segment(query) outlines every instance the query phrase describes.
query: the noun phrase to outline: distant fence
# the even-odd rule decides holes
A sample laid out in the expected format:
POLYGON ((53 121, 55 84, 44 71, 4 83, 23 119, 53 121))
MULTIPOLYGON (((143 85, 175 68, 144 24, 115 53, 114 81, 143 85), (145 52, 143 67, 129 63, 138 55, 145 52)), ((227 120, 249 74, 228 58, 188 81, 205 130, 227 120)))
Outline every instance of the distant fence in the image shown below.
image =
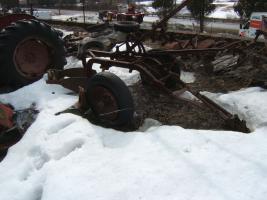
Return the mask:
MULTIPOLYGON (((232 19, 228 18, 224 19, 220 18, 214 18, 206 17, 205 20, 207 22, 214 22, 229 23, 238 23, 238 24, 240 23, 240 19, 232 19)), ((181 19, 195 20, 194 19, 192 16, 188 15, 176 15, 172 18, 181 19)), ((150 16, 154 17, 158 15, 154 14, 146 14, 146 16, 150 16)))
MULTIPOLYGON (((76 4, 58 4, 58 3, 53 5, 47 4, 32 4, 33 8, 39 8, 54 9, 58 9, 75 10, 83 10, 83 4, 80 3, 76 4)), ((94 3, 90 4, 85 4, 84 6, 85 10, 91 11, 106 10, 113 10, 117 9, 117 6, 115 5, 111 5, 107 3, 99 3, 97 4, 94 3)), ((22 5, 19 7, 24 8, 28 8, 31 6, 29 5, 22 5)))

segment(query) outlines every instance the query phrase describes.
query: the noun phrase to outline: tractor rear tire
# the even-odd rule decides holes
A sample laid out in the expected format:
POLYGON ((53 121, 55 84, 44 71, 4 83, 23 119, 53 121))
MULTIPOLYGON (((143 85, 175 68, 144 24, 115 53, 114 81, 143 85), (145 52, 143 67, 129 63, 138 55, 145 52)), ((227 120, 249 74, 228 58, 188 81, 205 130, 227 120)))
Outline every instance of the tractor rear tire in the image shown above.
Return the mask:
POLYGON ((22 20, 15 22, 3 29, 0 33, 0 84, 7 85, 17 88, 28 84, 40 79, 47 70, 52 68, 57 69, 62 69, 66 63, 66 56, 65 58, 66 51, 64 47, 64 43, 58 32, 45 23, 35 20, 22 20))
POLYGON ((89 81, 86 94, 86 98, 88 103, 96 117, 99 122, 103 125, 110 127, 114 127, 123 126, 128 124, 133 121, 134 107, 132 96, 128 88, 124 82, 120 78, 114 74, 109 72, 102 72, 93 76, 89 81))

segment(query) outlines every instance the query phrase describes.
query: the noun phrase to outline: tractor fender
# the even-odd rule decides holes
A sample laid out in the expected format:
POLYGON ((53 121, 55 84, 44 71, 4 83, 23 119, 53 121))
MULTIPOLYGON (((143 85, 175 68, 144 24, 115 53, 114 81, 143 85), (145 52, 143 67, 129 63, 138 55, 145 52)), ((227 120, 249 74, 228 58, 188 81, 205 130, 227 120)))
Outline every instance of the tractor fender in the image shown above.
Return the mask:
POLYGON ((14 126, 13 119, 14 114, 13 109, 9 106, 4 104, 0 104, 0 130, 5 129, 9 129, 13 127, 14 126))
POLYGON ((11 14, 6 16, 0 17, 0 30, 10 25, 12 25, 10 24, 20 20, 26 20, 35 19, 35 17, 27 14, 11 14))

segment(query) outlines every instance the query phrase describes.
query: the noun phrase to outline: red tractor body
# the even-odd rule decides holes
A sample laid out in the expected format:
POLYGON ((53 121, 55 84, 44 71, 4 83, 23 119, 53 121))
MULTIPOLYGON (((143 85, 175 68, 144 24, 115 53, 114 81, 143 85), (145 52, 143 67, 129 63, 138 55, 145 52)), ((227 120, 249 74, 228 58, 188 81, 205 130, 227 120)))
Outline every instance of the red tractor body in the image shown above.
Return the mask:
POLYGON ((11 15, 7 15, 0 17, 0 30, 10 25, 10 24, 19 20, 27 19, 27 20, 31 19, 35 19, 36 18, 30 15, 24 14, 9 14, 11 15))

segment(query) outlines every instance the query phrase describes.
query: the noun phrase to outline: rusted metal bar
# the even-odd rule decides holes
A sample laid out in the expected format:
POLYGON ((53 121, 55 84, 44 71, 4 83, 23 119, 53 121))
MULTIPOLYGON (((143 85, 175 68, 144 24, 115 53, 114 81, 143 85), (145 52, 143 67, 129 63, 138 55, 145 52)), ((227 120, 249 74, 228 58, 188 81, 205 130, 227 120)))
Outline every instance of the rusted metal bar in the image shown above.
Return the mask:
POLYGON ((49 84, 57 84, 61 85, 66 88, 78 93, 79 91, 79 87, 87 88, 88 77, 90 77, 87 72, 84 68, 69 68, 71 69, 60 70, 56 70, 54 69, 48 70, 48 79, 46 82, 49 84))
POLYGON ((225 48, 206 48, 204 49, 189 49, 173 50, 168 50, 158 51, 154 53, 157 54, 168 53, 173 54, 183 54, 198 53, 202 53, 217 52, 225 50, 225 48))
POLYGON ((85 69, 81 68, 68 68, 70 69, 61 70, 51 69, 53 70, 48 70, 48 79, 51 80, 58 80, 65 77, 86 77, 86 73, 85 69))
MULTIPOLYGON (((209 107, 213 110, 217 112, 224 120, 231 118, 232 118, 232 114, 227 111, 210 99, 207 97, 203 95, 198 92, 196 92, 192 94, 194 94, 194 96, 195 96, 199 99, 209 107)), ((191 93, 193 92, 191 91, 190 91, 191 93)))
POLYGON ((159 28, 161 28, 165 23, 166 25, 166 22, 178 12, 184 8, 191 0, 185 0, 182 2, 175 8, 171 11, 161 20, 152 27, 152 31, 154 31, 159 28))
POLYGON ((178 12, 186 6, 191 0, 184 0, 184 1, 171 11, 164 18, 157 23, 152 25, 152 31, 146 33, 141 35, 142 36, 138 38, 130 48, 130 50, 132 50, 146 38, 147 36, 148 35, 152 33, 153 34, 157 29, 162 27, 162 26, 167 23, 166 22, 178 12))
POLYGON ((54 81, 47 81, 47 83, 52 84, 58 84, 77 93, 79 92, 79 87, 81 87, 85 89, 87 88, 87 86, 88 78, 86 77, 66 77, 68 78, 64 78, 54 81))

